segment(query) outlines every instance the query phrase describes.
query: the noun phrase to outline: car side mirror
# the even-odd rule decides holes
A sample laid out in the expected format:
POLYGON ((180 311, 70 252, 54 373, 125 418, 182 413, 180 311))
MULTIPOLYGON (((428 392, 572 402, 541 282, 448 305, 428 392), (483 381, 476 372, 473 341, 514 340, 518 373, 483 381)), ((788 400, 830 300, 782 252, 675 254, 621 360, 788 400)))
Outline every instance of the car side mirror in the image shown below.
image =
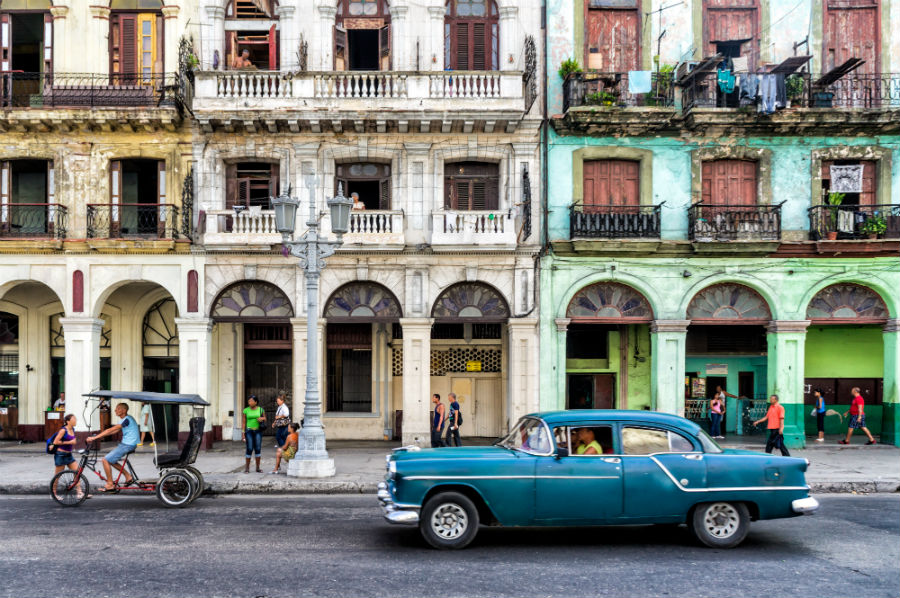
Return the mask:
POLYGON ((567 448, 560 447, 559 449, 558 447, 555 457, 558 459, 570 456, 569 455, 569 452, 567 448))

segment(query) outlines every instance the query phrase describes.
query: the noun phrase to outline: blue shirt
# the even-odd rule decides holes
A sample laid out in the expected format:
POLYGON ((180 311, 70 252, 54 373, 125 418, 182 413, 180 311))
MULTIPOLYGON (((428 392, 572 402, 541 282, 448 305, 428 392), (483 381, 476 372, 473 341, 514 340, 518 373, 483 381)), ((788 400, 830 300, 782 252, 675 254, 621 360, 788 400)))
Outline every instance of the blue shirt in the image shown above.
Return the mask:
POLYGON ((823 413, 826 411, 824 397, 820 397, 816 399, 816 405, 818 413, 823 413))
POLYGON ((126 415, 121 422, 122 438, 121 444, 136 446, 139 443, 140 437, 139 427, 135 419, 130 415, 126 415))

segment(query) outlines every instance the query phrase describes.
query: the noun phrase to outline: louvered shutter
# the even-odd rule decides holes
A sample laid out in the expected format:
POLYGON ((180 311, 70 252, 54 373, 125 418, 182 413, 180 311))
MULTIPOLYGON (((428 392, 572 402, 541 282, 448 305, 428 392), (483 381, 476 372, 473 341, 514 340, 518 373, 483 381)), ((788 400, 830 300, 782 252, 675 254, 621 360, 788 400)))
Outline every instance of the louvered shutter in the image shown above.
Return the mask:
POLYGON ((235 198, 234 205, 248 207, 250 202, 250 193, 251 179, 244 178, 242 179, 237 179, 237 197, 235 198))
POLYGON ((455 209, 456 202, 455 201, 455 187, 451 178, 445 178, 444 203, 444 210, 455 209))
POLYGON ((390 26, 386 25, 379 30, 379 54, 380 58, 379 62, 380 66, 380 70, 390 70, 391 66, 391 56, 390 43, 391 39, 390 30, 390 26))
POLYGON ((115 73, 133 75, 129 77, 123 77, 120 81, 132 84, 135 80, 134 74, 138 72, 137 55, 136 14, 121 14, 117 13, 112 15, 110 35, 110 47, 111 72, 115 73))
POLYGON ((380 181, 380 187, 379 210, 391 210, 390 179, 384 179, 380 181))
POLYGON ((274 24, 269 28, 268 39, 268 70, 278 70, 278 50, 276 26, 274 24))
POLYGON ((0 13, 0 71, 7 72, 11 70, 11 45, 12 35, 10 19, 8 13, 0 13))
POLYGON ((487 52, 490 45, 490 40, 486 38, 487 28, 485 23, 472 23, 473 32, 472 39, 472 53, 471 66, 472 70, 486 70, 487 56, 487 52))
POLYGON ((235 200, 237 195, 236 164, 226 164, 226 186, 225 209, 232 209, 235 204, 235 200))
POLYGON ((486 182, 481 180, 471 181, 471 195, 470 208, 468 209, 483 211, 487 209, 486 194, 487 196, 486 182))
POLYGON ((122 189, 122 162, 117 160, 110 163, 110 204, 108 228, 109 230, 109 237, 115 238, 118 236, 119 224, 119 207, 121 203, 122 189))
POLYGON ((455 39, 456 45, 456 51, 454 52, 455 60, 455 65, 452 67, 456 70, 470 70, 469 53, 469 23, 455 23, 456 33, 455 39))
POLYGON ((455 200, 453 205, 453 209, 462 210, 467 210, 471 209, 470 204, 471 199, 470 186, 470 181, 455 181, 454 188, 455 186, 455 200))
POLYGON ((873 205, 877 204, 876 191, 876 183, 875 179, 876 165, 874 161, 862 161, 863 168, 862 179, 862 191, 859 196, 859 205, 873 205))
POLYGON ((489 210, 499 210, 499 180, 495 177, 490 177, 485 182, 485 199, 484 204, 486 206, 482 209, 489 210))
POLYGON ((52 73, 53 43, 53 15, 48 13, 44 14, 43 54, 43 71, 46 75, 52 73))
MULTIPOLYGON (((270 174, 269 195, 271 197, 275 197, 279 195, 280 166, 279 164, 271 164, 270 174)), ((266 204, 263 208, 269 208, 266 204)))
POLYGON ((0 162, 0 229, 4 230, 8 230, 10 197, 11 189, 11 169, 9 161, 0 162))
POLYGON ((701 202, 707 205, 712 203, 712 162, 702 162, 701 187, 702 187, 701 194, 701 202))
POLYGON ((347 58, 346 54, 347 42, 347 31, 344 27, 336 26, 334 28, 334 69, 337 71, 342 71, 347 69, 347 58))

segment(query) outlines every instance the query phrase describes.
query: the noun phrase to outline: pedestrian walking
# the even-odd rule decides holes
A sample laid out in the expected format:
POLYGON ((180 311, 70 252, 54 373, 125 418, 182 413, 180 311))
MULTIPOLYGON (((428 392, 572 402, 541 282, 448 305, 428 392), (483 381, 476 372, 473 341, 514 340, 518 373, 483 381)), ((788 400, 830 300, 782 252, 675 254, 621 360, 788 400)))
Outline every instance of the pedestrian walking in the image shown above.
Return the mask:
POLYGON ((457 400, 455 393, 448 393, 449 411, 447 422, 447 430, 444 442, 447 447, 451 446, 462 447, 461 443, 459 427, 462 423, 462 415, 460 410, 460 406, 457 400))
POLYGON ((141 434, 140 441, 137 446, 141 446, 144 444, 145 434, 150 433, 151 442, 150 446, 155 446, 155 441, 152 417, 151 411, 151 407, 149 403, 144 403, 141 410, 139 418, 139 426, 141 434))
POLYGON ((779 399, 777 395, 773 394, 770 398, 770 404, 767 411, 766 416, 752 423, 758 425, 763 422, 767 422, 767 427, 769 434, 766 445, 765 452, 772 453, 773 448, 779 448, 783 456, 790 456, 789 452, 785 445, 783 436, 785 411, 783 406, 779 405, 779 399))
POLYGON ((260 427, 260 422, 264 422, 266 418, 263 408, 259 406, 256 395, 251 395, 248 399, 248 406, 243 409, 243 429, 242 438, 246 443, 245 466, 244 473, 249 473, 250 463, 254 452, 255 454, 256 472, 262 473, 260 465, 261 456, 262 434, 260 427))
POLYGON ((275 438, 276 450, 284 444, 290 432, 290 411, 286 403, 286 394, 283 390, 276 398, 277 408, 273 425, 275 433, 275 438))
POLYGON ((434 448, 445 446, 442 440, 442 433, 446 420, 446 415, 445 406, 442 404, 440 394, 436 393, 432 395, 432 402, 434 406, 431 434, 431 445, 434 448))
POLYGON ((824 431, 826 410, 824 398, 822 389, 817 388, 814 390, 815 404, 813 411, 815 413, 817 426, 817 442, 824 442, 824 431))
POLYGON ((286 436, 285 443, 276 449, 276 460, 274 468, 270 473, 273 474, 278 474, 282 459, 286 464, 297 454, 299 439, 298 432, 300 425, 296 423, 292 423, 284 428, 291 432, 286 436))
POLYGON ((866 426, 864 407, 864 400, 860 392, 860 387, 853 387, 851 391, 853 398, 849 411, 843 413, 844 416, 850 415, 847 434, 845 439, 839 441, 839 444, 848 445, 855 429, 860 429, 865 433, 868 438, 867 445, 875 445, 876 441, 866 426))
POLYGON ((725 409, 725 405, 724 400, 720 398, 720 394, 716 393, 710 402, 709 411, 711 426, 710 430, 713 438, 718 439, 724 438, 721 434, 721 424, 725 409))

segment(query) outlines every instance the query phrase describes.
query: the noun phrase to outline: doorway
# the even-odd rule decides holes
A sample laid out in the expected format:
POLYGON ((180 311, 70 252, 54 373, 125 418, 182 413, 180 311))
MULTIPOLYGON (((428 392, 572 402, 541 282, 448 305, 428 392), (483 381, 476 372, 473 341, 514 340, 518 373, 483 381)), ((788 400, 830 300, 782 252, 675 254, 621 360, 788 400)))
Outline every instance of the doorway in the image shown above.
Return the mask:
MULTIPOLYGON (((283 391, 290 392, 292 385, 291 349, 251 349, 245 347, 245 376, 246 396, 255 395, 266 414, 267 421, 273 422, 277 408, 276 397, 283 391)), ((268 425, 263 435, 274 435, 274 429, 268 425)))
POLYGON ((379 29, 348 29, 347 34, 348 38, 349 70, 354 71, 375 71, 379 70, 379 29))
MULTIPOLYGON (((178 358, 166 358, 144 357, 143 390, 148 392, 179 393, 178 381, 179 371, 178 358)), ((179 409, 177 405, 152 405, 151 408, 154 425, 154 432, 157 442, 168 451, 169 445, 177 447, 179 430, 179 409)))
POLYGON ((614 409, 616 403, 615 390, 616 386, 615 379, 615 374, 608 373, 604 374, 568 374, 567 409, 614 409))

